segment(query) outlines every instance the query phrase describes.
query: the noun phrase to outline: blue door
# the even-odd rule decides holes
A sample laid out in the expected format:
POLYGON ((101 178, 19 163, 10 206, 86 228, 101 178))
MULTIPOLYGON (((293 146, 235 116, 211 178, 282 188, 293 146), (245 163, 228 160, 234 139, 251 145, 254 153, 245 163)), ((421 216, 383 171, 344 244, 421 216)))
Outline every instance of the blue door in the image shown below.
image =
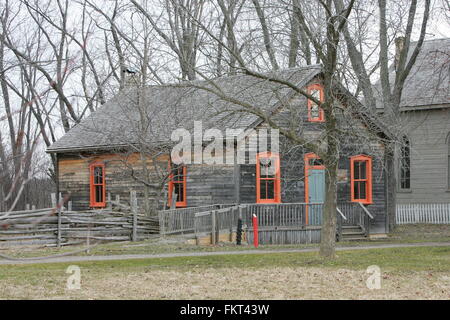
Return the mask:
MULTIPOLYGON (((324 203, 325 197, 325 170, 315 169, 310 169, 308 179, 308 192, 309 200, 308 202, 312 204, 317 203, 324 203)), ((308 212, 310 225, 321 225, 322 221, 322 205, 309 205, 308 212)))

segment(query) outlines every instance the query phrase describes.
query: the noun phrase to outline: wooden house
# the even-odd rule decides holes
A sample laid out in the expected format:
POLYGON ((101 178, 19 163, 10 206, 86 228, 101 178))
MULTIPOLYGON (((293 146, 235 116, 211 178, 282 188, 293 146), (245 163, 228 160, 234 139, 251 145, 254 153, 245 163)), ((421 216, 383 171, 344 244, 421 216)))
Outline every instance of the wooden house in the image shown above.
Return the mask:
MULTIPOLYGON (((397 184, 397 204, 423 204, 450 203, 450 38, 426 40, 405 83, 400 104, 400 119, 398 119, 399 129, 404 135, 403 142, 399 147, 396 155, 397 163, 396 168, 397 184)), ((380 94, 377 100, 377 109, 383 113, 383 102, 380 94)), ((391 83, 393 83, 395 75, 395 63, 390 68, 391 83)), ((413 42, 409 54, 410 55, 415 47, 413 42)))
MULTIPOLYGON (((105 207, 108 193, 126 198, 130 190, 137 190, 139 198, 144 196, 142 173, 147 177, 148 197, 155 200, 160 208, 174 202, 177 207, 193 207, 213 204, 248 203, 274 204, 281 203, 321 203, 324 199, 326 169, 318 157, 302 145, 296 145, 281 136, 278 153, 256 142, 249 136, 245 137, 247 149, 244 163, 235 160, 220 162, 196 162, 172 168, 166 180, 170 165, 169 154, 175 142, 170 139, 174 129, 182 128, 191 133, 196 121, 201 121, 203 131, 213 128, 222 132, 233 129, 255 130, 256 134, 268 128, 267 122, 243 109, 243 105, 251 105, 271 116, 280 126, 294 130, 315 142, 322 141, 326 119, 318 106, 283 84, 245 75, 236 75, 205 81, 190 82, 174 85, 140 87, 129 85, 99 109, 73 128, 46 151, 57 155, 58 192, 70 194, 75 209, 105 207), (267 163, 275 167, 275 171, 267 172, 267 163)), ((387 187, 385 182, 384 145, 379 138, 385 138, 385 131, 372 114, 337 83, 334 92, 342 108, 342 128, 347 128, 346 135, 342 137, 339 164, 338 203, 363 204, 375 218, 371 222, 371 233, 386 233, 386 199, 387 187)), ((295 84, 322 99, 321 66, 316 65, 280 71, 270 75, 295 84)), ((192 154, 204 151, 210 141, 203 136, 201 149, 193 146, 192 154)), ((233 137, 232 145, 236 146, 239 141, 233 137)))

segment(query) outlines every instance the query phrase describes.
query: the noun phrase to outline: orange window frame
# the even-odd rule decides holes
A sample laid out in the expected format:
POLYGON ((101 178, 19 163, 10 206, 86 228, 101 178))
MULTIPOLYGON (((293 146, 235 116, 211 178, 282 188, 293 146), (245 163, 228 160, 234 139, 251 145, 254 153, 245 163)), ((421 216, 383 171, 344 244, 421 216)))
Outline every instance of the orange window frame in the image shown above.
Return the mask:
POLYGON ((93 163, 89 165, 90 179, 90 207, 95 208, 99 208, 106 207, 106 174, 105 167, 104 163, 93 163), (95 168, 102 168, 102 182, 100 183, 95 183, 95 178, 94 174, 95 172, 95 168), (96 188, 98 187, 102 187, 102 201, 96 201, 96 188))
MULTIPOLYGON (((309 98, 307 103, 308 109, 308 121, 311 122, 325 122, 325 118, 324 111, 321 107, 317 107, 319 108, 319 116, 317 117, 312 117, 312 106, 314 102, 311 100, 309 98)), ((320 84, 312 84, 307 87, 307 92, 310 96, 311 95, 313 90, 319 90, 319 98, 320 102, 324 102, 324 93, 323 86, 320 84)))
POLYGON ((370 156, 362 155, 357 155, 359 156, 354 156, 350 158, 351 183, 351 202, 359 202, 363 204, 373 204, 372 193, 372 159, 370 156), (366 162, 366 173, 364 179, 355 179, 354 166, 356 162, 366 162), (365 182, 366 188, 365 192, 366 196, 364 199, 355 199, 355 192, 354 188, 356 182, 365 182))
POLYGON ((267 152, 257 153, 256 164, 256 203, 281 203, 281 183, 280 162, 280 158, 279 154, 275 153, 267 152), (271 177, 262 178, 261 175, 260 160, 263 158, 275 158, 275 176, 271 177), (274 198, 272 199, 265 198, 261 198, 261 183, 268 181, 274 181, 274 198))
POLYGON ((172 203, 172 195, 176 184, 182 184, 183 188, 183 201, 176 201, 175 206, 175 207, 180 208, 186 207, 187 205, 187 196, 186 198, 187 192, 186 194, 187 178, 186 176, 187 172, 187 168, 184 164, 182 167, 182 175, 183 177, 181 181, 174 181, 174 177, 173 173, 171 169, 171 163, 169 162, 169 174, 168 195, 168 206, 170 207, 172 203))

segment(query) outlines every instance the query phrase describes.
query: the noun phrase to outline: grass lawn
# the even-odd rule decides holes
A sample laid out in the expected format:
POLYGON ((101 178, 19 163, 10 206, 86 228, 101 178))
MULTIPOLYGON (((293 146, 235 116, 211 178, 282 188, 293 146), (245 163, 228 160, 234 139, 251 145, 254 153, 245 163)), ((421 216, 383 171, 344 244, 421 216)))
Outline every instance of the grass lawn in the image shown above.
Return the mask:
MULTIPOLYGON (((186 243, 186 240, 182 238, 170 237, 166 239, 157 239, 135 242, 120 242, 101 244, 93 248, 88 255, 107 255, 130 254, 153 254, 164 253, 197 252, 230 251, 255 249, 254 247, 244 244, 241 246, 231 243, 220 243, 215 246, 198 246, 186 243)), ((339 242, 336 246, 359 246, 379 244, 398 243, 437 242, 450 242, 450 225, 419 225, 408 225, 398 226, 395 231, 390 234, 388 238, 374 241, 348 242, 339 242)), ((78 250, 83 248, 83 246, 71 246, 60 248, 37 248, 33 247, 27 248, 20 247, 10 248, 0 248, 0 253, 14 257, 35 257, 51 255, 78 250)), ((296 248, 304 248, 317 247, 317 244, 303 245, 260 245, 258 249, 263 250, 272 250, 296 248)), ((85 251, 77 254, 81 256, 86 255, 85 251)))
POLYGON ((0 299, 52 299, 56 298, 85 299, 305 299, 450 299, 450 247, 419 247, 417 248, 379 249, 338 252, 336 260, 328 261, 321 260, 316 253, 284 253, 152 259, 76 263, 81 269, 81 290, 66 290, 66 282, 68 276, 65 272, 69 264, 0 265, 0 299), (370 275, 365 272, 369 265, 378 265, 381 269, 381 289, 369 290, 366 285, 366 280, 370 275))
MULTIPOLYGON (((198 246, 186 243, 184 239, 174 237, 170 237, 166 239, 158 239, 135 242, 121 242, 102 244, 98 245, 90 251, 89 255, 107 255, 130 254, 148 254, 171 253, 194 252, 231 251, 255 249, 253 246, 246 245, 238 246, 232 243, 220 243, 215 246, 198 246)), ((350 242, 339 242, 336 246, 360 246, 377 244, 400 243, 435 242, 450 242, 450 225, 404 225, 397 227, 395 231, 390 234, 388 238, 374 241, 350 242)), ((44 256, 79 250, 84 246, 70 246, 61 248, 37 248, 33 247, 29 248, 18 247, 14 248, 0 248, 0 253, 15 257, 29 257, 44 256)), ((265 250, 274 250, 296 248, 301 248, 316 247, 317 243, 307 245, 260 245, 258 249, 265 250)), ((86 253, 82 252, 76 255, 86 255, 86 253)))
POLYGON ((388 240, 394 242, 407 242, 411 243, 416 242, 450 242, 450 225, 442 225, 420 224, 413 224, 409 225, 401 225, 397 226, 393 232, 389 234, 388 240))

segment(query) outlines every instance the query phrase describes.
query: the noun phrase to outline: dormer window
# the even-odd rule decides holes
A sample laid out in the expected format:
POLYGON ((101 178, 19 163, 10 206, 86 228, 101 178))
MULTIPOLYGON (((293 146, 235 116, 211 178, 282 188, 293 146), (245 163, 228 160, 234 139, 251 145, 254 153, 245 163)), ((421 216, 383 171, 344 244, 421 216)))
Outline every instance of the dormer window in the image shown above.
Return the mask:
MULTIPOLYGON (((310 99, 308 99, 308 121, 311 122, 323 122, 325 121, 324 112, 322 108, 316 103, 310 99)), ((308 85, 307 92, 308 94, 314 97, 314 98, 322 103, 324 100, 324 91, 322 85, 318 84, 313 84, 309 86, 308 85)))

